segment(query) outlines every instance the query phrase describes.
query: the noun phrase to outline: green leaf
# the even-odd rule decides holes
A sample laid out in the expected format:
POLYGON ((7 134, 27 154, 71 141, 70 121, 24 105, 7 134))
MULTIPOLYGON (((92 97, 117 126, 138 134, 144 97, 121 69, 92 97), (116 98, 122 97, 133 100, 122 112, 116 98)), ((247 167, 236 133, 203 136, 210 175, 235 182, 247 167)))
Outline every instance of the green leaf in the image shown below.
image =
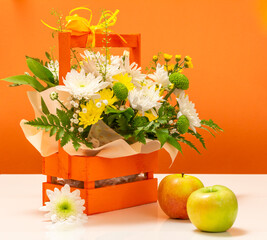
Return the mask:
POLYGON ((56 126, 60 126, 60 121, 58 117, 52 114, 51 115, 51 116, 53 119, 56 126))
POLYGON ((188 133, 189 133, 196 137, 200 142, 205 149, 206 149, 206 147, 204 139, 201 135, 202 134, 196 133, 190 129, 188 129, 188 133))
POLYGON ((62 137, 64 133, 64 128, 59 128, 56 135, 56 141, 60 140, 62 137))
POLYGON ((125 131, 129 129, 128 122, 125 116, 121 115, 119 115, 117 121, 118 124, 121 131, 125 131))
POLYGON ((48 121, 45 116, 41 116, 42 122, 43 120, 44 125, 49 125, 48 121))
POLYGON ((209 130, 209 129, 202 126, 200 128, 207 131, 208 132, 214 137, 216 137, 213 132, 209 130))
POLYGON ((181 138, 178 140, 186 144, 192 148, 200 154, 201 154, 198 149, 197 149, 193 143, 183 138, 181 138))
POLYGON ((182 149, 181 146, 177 140, 171 136, 169 136, 167 140, 167 142, 173 146, 177 149, 182 153, 182 149))
POLYGON ((58 129, 57 127, 53 127, 50 131, 50 137, 54 135, 54 133, 55 135, 58 129))
POLYGON ((161 147, 165 144, 168 139, 169 135, 169 130, 167 129, 157 129, 156 131, 156 135, 161 144, 161 147))
POLYGON ((43 97, 41 97, 41 102, 42 112, 46 115, 50 114, 50 113, 46 104, 44 100, 43 101, 43 97))
POLYGON ((216 123, 212 122, 214 121, 210 119, 211 120, 201 120, 201 124, 207 126, 211 128, 217 132, 218 131, 223 131, 223 129, 219 127, 216 123))
POLYGON ((81 143, 76 142, 78 141, 73 141, 72 143, 75 150, 76 150, 77 152, 81 145, 79 144, 81 143))
POLYGON ((62 124, 62 126, 66 126, 70 124, 70 120, 67 113, 65 111, 58 109, 57 108, 57 112, 56 112, 59 119, 62 124))
POLYGON ((51 61, 52 59, 51 60, 51 55, 47 52, 45 52, 45 54, 48 60, 51 61))
POLYGON ((64 134, 62 138, 61 139, 60 144, 62 148, 64 146, 70 141, 71 137, 67 132, 64 132, 64 134))
POLYGON ((32 58, 27 58, 27 64, 29 68, 35 76, 42 80, 46 81, 53 84, 54 82, 55 84, 54 77, 51 71, 45 67, 40 63, 32 58))
POLYGON ((16 84, 25 85, 29 85, 39 92, 40 92, 46 89, 45 88, 39 81, 32 77, 27 75, 16 75, 18 76, 14 76, 3 79, 2 80, 16 84))

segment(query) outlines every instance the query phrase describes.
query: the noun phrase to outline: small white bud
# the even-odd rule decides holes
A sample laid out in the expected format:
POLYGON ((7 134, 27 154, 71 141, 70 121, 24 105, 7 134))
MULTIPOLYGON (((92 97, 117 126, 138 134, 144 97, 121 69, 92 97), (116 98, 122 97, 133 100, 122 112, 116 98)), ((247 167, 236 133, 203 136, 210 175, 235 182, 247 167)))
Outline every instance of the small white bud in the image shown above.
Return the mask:
POLYGON ((108 100, 103 100, 103 103, 106 105, 108 105, 108 100))
POLYGON ((76 108, 80 107, 79 106, 79 104, 78 103, 74 103, 73 107, 74 106, 76 108))
POLYGON ((75 112, 73 115, 73 118, 77 119, 78 116, 75 112))
POLYGON ((102 104, 101 102, 97 102, 96 105, 96 107, 100 108, 102 104))
POLYGON ((78 119, 74 119, 73 121, 76 125, 77 123, 78 125, 79 121, 78 119))
POLYGON ((51 100, 55 100, 58 99, 58 93, 56 92, 51 92, 50 94, 50 98, 51 100))
POLYGON ((130 53, 128 53, 130 52, 126 50, 123 52, 123 56, 129 58, 130 53))
POLYGON ((68 130, 71 132, 75 131, 74 130, 74 127, 72 127, 68 130))
POLYGON ((76 104, 75 103, 75 101, 71 100, 70 103, 72 105, 76 104))
POLYGON ((82 111, 83 113, 87 113, 87 109, 85 108, 83 108, 82 111))
POLYGON ((171 120, 170 119, 169 124, 173 124, 173 120, 171 120))
POLYGON ((79 127, 78 130, 80 133, 83 132, 83 128, 81 127, 79 127))
POLYGON ((76 113, 79 114, 80 112, 79 108, 77 111, 76 109, 76 113))

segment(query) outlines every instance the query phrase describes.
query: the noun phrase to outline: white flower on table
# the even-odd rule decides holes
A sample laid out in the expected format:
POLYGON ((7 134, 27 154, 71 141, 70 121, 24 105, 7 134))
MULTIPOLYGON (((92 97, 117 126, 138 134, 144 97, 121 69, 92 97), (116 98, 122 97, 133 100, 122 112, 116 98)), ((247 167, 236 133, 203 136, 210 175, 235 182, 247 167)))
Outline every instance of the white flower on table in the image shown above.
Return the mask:
POLYGON ((177 100, 179 104, 179 111, 177 115, 177 119, 181 116, 183 115, 186 116, 189 121, 189 126, 196 134, 196 130, 195 127, 200 127, 201 125, 201 121, 199 118, 195 108, 195 104, 190 101, 189 100, 188 95, 185 95, 185 92, 181 92, 183 93, 180 93, 179 98, 177 98, 177 100))
POLYGON ((98 98, 99 96, 98 92, 103 89, 107 87, 109 84, 108 82, 103 82, 101 76, 96 77, 91 73, 85 74, 84 70, 83 69, 79 72, 72 68, 71 72, 67 73, 66 78, 66 79, 62 81, 64 82, 65 86, 57 86, 56 88, 59 90, 68 92, 76 99, 80 100, 83 98, 85 99, 98 98))
POLYGON ((168 73, 169 72, 165 71, 164 66, 161 66, 158 62, 156 69, 156 70, 153 74, 149 74, 148 77, 155 81, 155 83, 160 84, 164 87, 168 87, 170 83, 168 75, 168 73))
POLYGON ((41 207, 41 211, 49 211, 46 215, 53 223, 64 224, 79 224, 87 222, 87 216, 83 212, 85 209, 84 205, 85 201, 84 199, 81 199, 79 190, 76 190, 70 193, 70 187, 67 183, 61 190, 55 187, 54 191, 48 190, 46 192, 48 197, 50 201, 45 203, 46 206, 41 207))
POLYGON ((131 106, 134 109, 138 110, 143 116, 146 111, 147 111, 151 110, 154 115, 156 115, 156 114, 153 108, 154 108, 158 109, 161 105, 163 100, 163 96, 160 96, 161 85, 156 91, 156 86, 155 84, 151 86, 145 86, 141 89, 134 88, 133 90, 129 92, 128 98, 131 106))

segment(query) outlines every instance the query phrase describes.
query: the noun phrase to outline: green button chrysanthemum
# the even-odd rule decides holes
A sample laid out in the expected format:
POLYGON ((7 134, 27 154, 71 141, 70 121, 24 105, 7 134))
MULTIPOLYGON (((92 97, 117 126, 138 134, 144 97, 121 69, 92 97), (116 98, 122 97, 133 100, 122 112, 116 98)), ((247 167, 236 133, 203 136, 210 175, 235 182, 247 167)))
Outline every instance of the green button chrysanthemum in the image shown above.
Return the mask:
POLYGON ((172 73, 169 77, 169 81, 174 84, 176 88, 184 90, 187 90, 189 87, 189 82, 188 78, 184 75, 178 72, 174 72, 176 73, 172 73))
POLYGON ((177 128, 180 133, 183 134, 187 132, 189 127, 189 121, 185 115, 183 115, 179 117, 177 123, 177 128))
POLYGON ((115 83, 113 87, 113 91, 116 97, 120 100, 125 100, 128 96, 128 91, 127 87, 122 83, 118 82, 116 83, 115 83))
POLYGON ((133 125, 135 128, 144 126, 145 125, 149 122, 148 118, 144 116, 139 116, 135 117, 133 121, 133 125))

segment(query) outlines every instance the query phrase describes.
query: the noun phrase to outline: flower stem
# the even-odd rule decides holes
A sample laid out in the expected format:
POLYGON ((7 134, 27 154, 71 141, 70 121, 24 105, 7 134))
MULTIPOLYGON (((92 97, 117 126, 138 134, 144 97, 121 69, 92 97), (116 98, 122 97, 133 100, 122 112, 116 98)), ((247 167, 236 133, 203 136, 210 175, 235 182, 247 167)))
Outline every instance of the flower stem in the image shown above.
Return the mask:
POLYGON ((164 98, 164 100, 167 100, 174 91, 176 88, 174 85, 173 87, 164 98))
POLYGON ((65 110, 68 111, 68 110, 62 102, 58 99, 56 99, 65 110))

